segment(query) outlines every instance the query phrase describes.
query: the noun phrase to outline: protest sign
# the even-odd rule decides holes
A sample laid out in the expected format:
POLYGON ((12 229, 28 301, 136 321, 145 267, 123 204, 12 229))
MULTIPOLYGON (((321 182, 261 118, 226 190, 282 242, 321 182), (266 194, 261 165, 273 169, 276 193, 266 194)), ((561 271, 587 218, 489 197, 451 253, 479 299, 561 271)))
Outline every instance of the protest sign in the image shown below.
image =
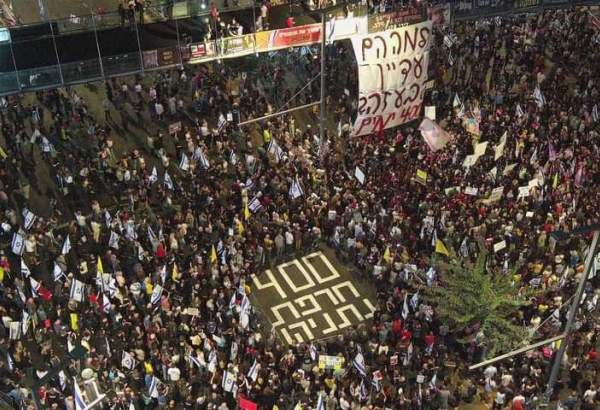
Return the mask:
POLYGON ((340 370, 343 366, 344 362, 344 358, 337 356, 319 355, 319 369, 329 369, 340 370))
POLYGON ((431 21, 409 26, 351 38, 358 67, 359 79, 358 114, 354 126, 354 134, 358 136, 379 132, 384 129, 391 128, 416 119, 420 115, 425 89, 424 85, 427 79, 427 71, 432 34, 431 21))
MULTIPOLYGON (((424 118, 419 127, 419 129, 425 141, 431 150, 435 152, 443 148, 447 143, 450 139, 450 135, 444 130, 435 122, 428 118, 424 118)), ((435 117, 435 105, 434 108, 434 119, 435 117)))

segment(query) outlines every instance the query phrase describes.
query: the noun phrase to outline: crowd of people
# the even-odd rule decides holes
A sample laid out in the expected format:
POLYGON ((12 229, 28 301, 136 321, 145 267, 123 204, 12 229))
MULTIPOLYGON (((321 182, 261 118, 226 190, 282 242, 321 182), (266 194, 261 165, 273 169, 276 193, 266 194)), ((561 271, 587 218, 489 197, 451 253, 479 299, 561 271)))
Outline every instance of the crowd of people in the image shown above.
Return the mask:
MULTIPOLYGON (((75 89, 38 92, 35 96, 8 98, 1 111, 0 226, 0 385, 5 399, 30 409, 37 394, 45 409, 77 408, 82 389, 89 404, 95 394, 78 386, 86 379, 107 395, 101 403, 110 409, 233 409, 237 408, 282 409, 448 409, 466 403, 516 409, 535 408, 542 400, 556 345, 546 346, 472 372, 466 369, 485 355, 485 334, 474 332, 469 344, 459 342, 466 329, 452 329, 436 315, 435 300, 412 304, 407 315, 403 314, 405 297, 444 284, 444 268, 431 263, 437 239, 466 264, 485 251, 488 275, 514 274, 515 295, 533 294, 517 319, 536 341, 559 333, 582 269, 586 236, 559 243, 549 234, 598 223, 600 169, 598 163, 599 33, 588 24, 586 10, 554 10, 540 15, 461 23, 438 29, 430 63, 435 86, 425 103, 436 107, 437 121, 453 138, 443 150, 431 152, 414 123, 366 137, 352 137, 351 126, 356 107, 357 76, 348 44, 330 45, 328 81, 328 129, 325 140, 319 138, 316 118, 302 114, 274 117, 255 126, 239 128, 237 122, 271 113, 279 107, 265 91, 267 82, 275 82, 290 105, 313 101, 319 87, 302 88, 292 81, 299 65, 261 62, 256 72, 225 64, 193 66, 162 73, 157 78, 108 81, 99 115, 75 89), (378 289, 374 319, 353 327, 329 340, 287 346, 260 320, 252 306, 252 275, 260 275, 268 267, 322 246, 330 246, 378 289), (318 367, 318 355, 344 356, 345 367, 327 371, 318 367), (467 168, 464 161, 478 143, 489 141, 489 149, 467 168), (357 166, 367 175, 363 184, 352 175, 357 166), (417 169, 427 173, 426 182, 415 178, 417 169), (518 188, 536 179, 526 195, 518 188), (80 345, 85 357, 71 359, 80 345)), ((590 279, 553 399, 566 408, 594 409, 598 406, 597 275, 590 279)), ((319 63, 309 55, 301 63, 311 77, 319 63)))

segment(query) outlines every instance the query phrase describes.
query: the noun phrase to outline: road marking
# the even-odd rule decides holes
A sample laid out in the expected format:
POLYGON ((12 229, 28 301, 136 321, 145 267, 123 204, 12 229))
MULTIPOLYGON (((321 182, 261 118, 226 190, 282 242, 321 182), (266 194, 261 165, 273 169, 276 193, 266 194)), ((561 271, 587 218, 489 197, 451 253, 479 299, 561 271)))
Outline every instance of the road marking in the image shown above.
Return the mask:
MULTIPOLYGON (((304 331, 305 335, 309 338, 306 340, 313 340, 314 336, 310 329, 305 321, 301 321, 296 323, 289 326, 288 325, 288 329, 292 330, 295 329, 300 328, 304 331)), ((304 341, 300 333, 295 333, 294 336, 298 342, 298 343, 302 343, 304 341)))
POLYGON ((297 310, 291 302, 285 302, 285 303, 272 307, 271 306, 271 310, 276 319, 277 319, 272 325, 275 329, 286 322, 283 317, 279 311, 284 308, 288 308, 296 320, 301 317, 297 310))
POLYGON ((329 313, 323 313, 323 317, 327 323, 329 327, 328 328, 323 330, 322 333, 325 335, 332 333, 338 330, 338 328, 333 321, 330 316, 329 313))
POLYGON ((328 259, 324 256, 322 252, 316 252, 309 255, 305 256, 301 258, 304 263, 308 268, 316 279, 319 284, 322 284, 329 281, 341 277, 338 271, 329 263, 328 259), (313 265, 308 259, 311 258, 315 258, 319 257, 328 268, 332 274, 326 277, 322 277, 317 270, 313 265))
POLYGON ((327 289, 323 289, 312 294, 316 295, 314 296, 319 296, 323 294, 326 294, 329 298, 333 305, 337 305, 339 304, 339 300, 336 298, 331 289, 332 288, 325 288, 327 289))
POLYGON ((373 313, 374 313, 376 309, 375 308, 372 304, 368 298, 363 298, 363 303, 369 308, 370 312, 365 315, 365 319, 369 319, 373 317, 373 313))
POLYGON ((356 289, 353 284, 349 281, 345 281, 332 287, 333 291, 341 302, 345 302, 346 300, 344 296, 342 294, 340 290, 342 288, 348 288, 353 293, 354 297, 360 297, 360 294, 356 289))
POLYGON ((338 329, 342 329, 351 325, 352 323, 348 318, 344 312, 349 311, 347 310, 351 311, 358 320, 358 322, 360 322, 364 319, 363 317, 358 310, 354 305, 350 304, 336 310, 338 314, 342 319, 342 323, 338 324, 338 329))
POLYGON ((286 293, 283 290, 275 278, 271 270, 269 269, 265 271, 265 275, 270 279, 270 282, 265 283, 261 283, 256 274, 252 276, 253 281, 257 289, 261 290, 269 288, 274 287, 279 294, 282 299, 286 299, 287 297, 286 293))
POLYGON ((312 304, 313 308, 303 311, 302 312, 302 316, 306 316, 318 312, 322 310, 321 306, 318 303, 314 295, 313 294, 309 294, 295 300, 295 302, 300 308, 304 308, 306 305, 306 301, 309 300, 312 304))
POLYGON ((310 275, 304 268, 296 258, 290 262, 276 266, 278 270, 286 281, 287 285, 295 292, 293 293, 298 293, 315 286, 315 283, 312 279, 310 275), (287 268, 292 265, 296 267, 304 277, 306 284, 300 286, 296 286, 293 282, 290 277, 285 270, 287 268))

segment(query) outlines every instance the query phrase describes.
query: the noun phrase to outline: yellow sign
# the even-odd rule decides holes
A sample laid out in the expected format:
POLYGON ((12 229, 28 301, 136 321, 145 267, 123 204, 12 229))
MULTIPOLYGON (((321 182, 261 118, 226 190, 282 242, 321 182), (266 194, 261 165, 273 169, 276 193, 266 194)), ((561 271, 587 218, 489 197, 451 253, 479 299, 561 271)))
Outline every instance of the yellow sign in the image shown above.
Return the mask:
POLYGON ((343 357, 323 355, 319 355, 319 369, 328 369, 341 370, 344 364, 345 359, 343 357))

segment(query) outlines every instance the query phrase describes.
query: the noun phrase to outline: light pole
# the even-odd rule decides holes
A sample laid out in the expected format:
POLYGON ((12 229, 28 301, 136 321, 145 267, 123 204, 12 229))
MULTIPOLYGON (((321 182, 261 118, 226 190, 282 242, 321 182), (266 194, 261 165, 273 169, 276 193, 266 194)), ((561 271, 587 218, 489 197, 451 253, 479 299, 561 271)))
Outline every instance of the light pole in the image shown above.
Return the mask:
POLYGON ((543 403, 547 406, 550 401, 559 372, 561 367, 564 354, 569 343, 576 315, 579 309, 583 296, 586 283, 590 272, 593 265, 600 234, 600 226, 596 226, 585 229, 581 233, 593 231, 593 238, 585 260, 584 270, 568 313, 567 322, 564 331, 565 339, 561 344, 555 357, 548 382, 546 391, 543 398, 543 403))

